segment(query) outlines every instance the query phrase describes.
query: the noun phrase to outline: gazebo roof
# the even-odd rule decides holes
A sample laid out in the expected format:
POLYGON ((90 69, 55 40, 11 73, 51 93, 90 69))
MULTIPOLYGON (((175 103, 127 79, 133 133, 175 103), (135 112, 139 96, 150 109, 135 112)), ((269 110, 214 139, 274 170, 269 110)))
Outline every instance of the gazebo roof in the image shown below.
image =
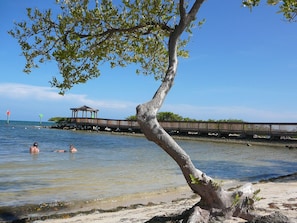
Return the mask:
POLYGON ((94 109, 85 105, 83 106, 82 106, 78 108, 70 108, 70 110, 77 111, 85 111, 96 112, 100 111, 98 109, 94 109))

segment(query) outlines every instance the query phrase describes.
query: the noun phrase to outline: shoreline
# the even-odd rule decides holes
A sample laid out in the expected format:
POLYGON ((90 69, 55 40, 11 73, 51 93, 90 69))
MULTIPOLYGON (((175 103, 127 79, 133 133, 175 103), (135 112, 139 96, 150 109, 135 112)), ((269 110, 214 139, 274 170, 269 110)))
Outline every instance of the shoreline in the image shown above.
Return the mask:
MULTIPOLYGON (((170 136, 176 140, 183 140, 196 141, 205 142, 220 143, 241 144, 245 145, 250 146, 256 145, 261 146, 282 147, 288 149, 296 149, 297 151, 297 140, 284 140, 286 139, 280 140, 273 140, 261 138, 245 139, 244 138, 230 137, 226 138, 222 137, 223 138, 212 136, 207 136, 209 137, 201 136, 186 136, 176 135, 172 135, 170 136)), ((141 137, 145 138, 145 135, 142 133, 117 132, 111 131, 112 132, 105 131, 89 131, 93 133, 112 135, 119 135, 126 136, 141 137)), ((80 131, 85 132, 85 130, 74 130, 76 131, 80 131)), ((68 131, 72 131, 70 130, 65 130, 68 131)))
MULTIPOLYGON (((192 198, 186 197, 180 199, 158 203, 151 203, 147 205, 136 205, 124 208, 114 211, 100 212, 100 210, 95 210, 91 213, 81 213, 71 217, 66 216, 64 218, 41 220, 34 221, 33 223, 80 223, 89 222, 112 223, 118 222, 125 223, 162 223, 177 222, 171 219, 178 219, 182 216, 183 212, 193 207, 199 201, 199 197, 197 196, 192 198)), ((297 172, 292 179, 292 176, 287 178, 285 177, 271 181, 259 182, 253 185, 255 191, 259 189, 260 191, 259 195, 260 200, 256 202, 254 212, 262 216, 278 212, 288 217, 291 222, 297 222, 297 172)), ((232 217, 231 218, 223 221, 223 223, 242 223, 247 221, 240 218, 232 217)))
POLYGON ((126 210, 135 209, 141 207, 149 207, 172 202, 191 200, 191 202, 198 202, 199 197, 192 192, 188 186, 182 186, 178 187, 168 188, 150 192, 146 192, 124 195, 100 200, 96 200, 64 202, 32 204, 14 207, 0 207, 0 222, 3 223, 11 222, 15 223, 28 222, 34 222, 39 220, 52 219, 63 219, 83 214, 91 214, 95 212, 106 213, 111 213, 126 210))
MULTIPOLYGON (((32 205, 20 207, 12 207, 0 208, 0 222, 23 223, 62 223, 67 222, 71 223, 82 222, 101 222, 105 223, 122 222, 145 222, 144 217, 147 221, 156 216, 162 215, 167 215, 170 213, 180 213, 194 206, 199 200, 199 196, 193 193, 187 185, 185 186, 165 189, 151 192, 128 195, 97 201, 85 201, 73 203, 69 202, 53 204, 32 205), (125 217, 127 213, 130 213, 129 221, 119 220, 125 217), (114 216, 117 216, 118 221, 114 221, 114 216), (145 216, 140 214, 148 212, 145 216), (135 219, 130 221, 132 217, 135 219)), ((286 215, 297 220, 297 173, 261 181, 253 184, 254 190, 261 189, 260 196, 261 200, 257 202, 256 207, 259 207, 257 211, 263 215, 269 213, 280 210, 286 215)), ((222 183, 225 189, 235 188, 246 183, 234 180, 227 180, 222 183)), ((241 219, 234 218, 233 221, 228 221, 228 223, 237 222, 246 222, 241 219)))

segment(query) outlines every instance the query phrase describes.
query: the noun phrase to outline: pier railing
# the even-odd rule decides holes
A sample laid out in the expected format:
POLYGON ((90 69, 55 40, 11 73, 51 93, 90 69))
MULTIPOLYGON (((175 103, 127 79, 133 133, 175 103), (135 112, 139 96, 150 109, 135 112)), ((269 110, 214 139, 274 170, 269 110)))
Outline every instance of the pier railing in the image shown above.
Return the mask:
MULTIPOLYGON (((282 137, 297 137, 297 123, 260 123, 238 122, 207 122, 183 121, 173 122, 160 122, 160 125, 168 132, 178 134, 195 134, 199 135, 210 134, 216 134, 222 136, 227 136, 231 134, 236 134, 241 135, 247 137, 251 137, 255 135, 262 135, 279 138, 282 137)), ((86 129, 100 130, 119 131, 125 131, 142 132, 137 121, 127 120, 101 119, 99 118, 69 118, 69 123, 73 128, 86 129)))

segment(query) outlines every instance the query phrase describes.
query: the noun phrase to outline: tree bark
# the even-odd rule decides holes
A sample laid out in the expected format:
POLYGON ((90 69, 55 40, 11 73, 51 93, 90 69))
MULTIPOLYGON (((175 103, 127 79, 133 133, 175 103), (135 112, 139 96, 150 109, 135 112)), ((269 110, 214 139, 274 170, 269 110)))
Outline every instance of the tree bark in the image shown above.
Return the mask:
MULTIPOLYGON (((195 18, 198 12, 200 7, 204 0, 196 0, 188 14, 186 12, 183 0, 180 0, 180 21, 171 34, 169 38, 168 51, 169 49, 169 65, 165 76, 160 86, 151 100, 146 103, 137 106, 137 119, 142 130, 147 139, 154 142, 163 149, 166 153, 172 157, 179 166, 190 188, 196 193, 200 195, 201 199, 200 205, 209 210, 214 209, 219 209, 223 211, 225 215, 233 210, 237 210, 236 215, 241 216, 241 210, 238 205, 234 205, 234 201, 235 199, 237 204, 242 203, 245 199, 253 194, 253 190, 249 190, 242 192, 227 192, 219 185, 214 182, 212 178, 208 176, 200 170, 196 169, 189 156, 176 142, 160 125, 156 117, 157 113, 161 107, 167 95, 173 84, 176 74, 178 62, 177 57, 177 48, 179 39, 184 30, 186 29, 195 18), (193 177, 197 180, 196 184, 192 182, 193 177)), ((244 217, 249 219, 249 216, 244 217)))

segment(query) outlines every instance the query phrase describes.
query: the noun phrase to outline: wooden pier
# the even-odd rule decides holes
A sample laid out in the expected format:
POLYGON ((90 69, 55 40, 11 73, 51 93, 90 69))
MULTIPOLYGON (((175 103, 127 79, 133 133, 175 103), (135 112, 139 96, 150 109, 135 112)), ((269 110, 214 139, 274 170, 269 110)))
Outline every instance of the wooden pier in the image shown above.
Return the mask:
MULTIPOLYGON (((242 138, 253 138, 256 136, 264 136, 270 139, 284 139, 297 137, 297 123, 260 123, 238 122, 206 122, 184 121, 178 121, 174 122, 170 121, 171 122, 160 122, 160 124, 168 133, 178 135, 201 136, 209 136, 209 135, 221 137, 239 136, 242 138)), ((93 118, 75 118, 74 117, 66 119, 69 120, 58 128, 74 129, 81 130, 104 131, 131 132, 141 133, 141 130, 137 121, 93 118)))

